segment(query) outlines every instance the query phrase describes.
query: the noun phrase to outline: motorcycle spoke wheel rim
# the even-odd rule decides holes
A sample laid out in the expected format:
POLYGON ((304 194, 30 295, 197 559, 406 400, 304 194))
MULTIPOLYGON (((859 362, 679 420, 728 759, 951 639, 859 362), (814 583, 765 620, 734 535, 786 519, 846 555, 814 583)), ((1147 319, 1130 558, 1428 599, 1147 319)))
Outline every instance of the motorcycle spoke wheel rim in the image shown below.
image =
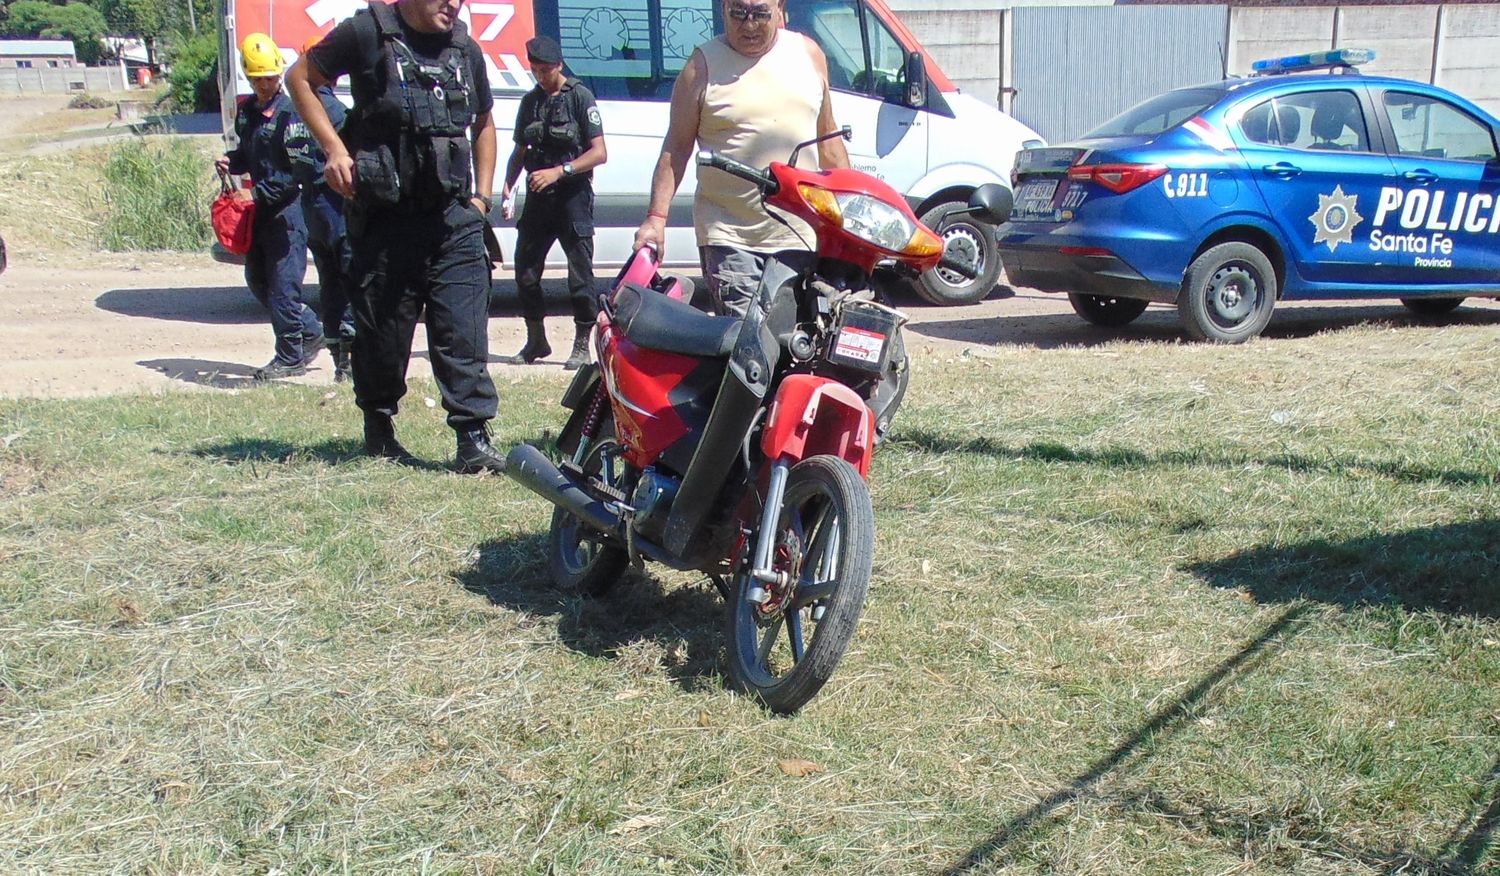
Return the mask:
MULTIPOLYGON (((753 611, 746 613, 740 634, 753 642, 754 663, 746 667, 754 684, 765 687, 773 685, 785 677, 803 660, 817 633, 818 622, 811 619, 815 606, 810 605, 756 621, 753 611)), ((789 502, 781 521, 780 532, 793 532, 804 547, 800 569, 794 582, 794 588, 827 583, 836 579, 842 536, 842 529, 836 504, 830 496, 820 490, 811 493, 795 503, 789 502)))

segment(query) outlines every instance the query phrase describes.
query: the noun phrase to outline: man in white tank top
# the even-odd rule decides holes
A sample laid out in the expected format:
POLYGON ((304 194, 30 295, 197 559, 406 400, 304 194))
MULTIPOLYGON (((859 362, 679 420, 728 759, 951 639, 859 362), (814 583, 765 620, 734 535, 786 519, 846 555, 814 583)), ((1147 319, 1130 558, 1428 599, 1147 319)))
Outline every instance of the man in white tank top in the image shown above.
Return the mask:
MULTIPOLYGON (((653 177, 648 215, 636 233, 635 248, 650 244, 662 254, 668 210, 695 148, 711 149, 757 168, 788 159, 797 144, 837 130, 829 93, 826 57, 812 39, 785 29, 785 0, 721 0, 727 33, 697 48, 677 78, 672 95, 669 127, 653 177)), ((718 312, 742 314, 756 290, 767 258, 774 257, 798 270, 811 260, 815 239, 809 226, 792 216, 770 217, 752 185, 717 169, 700 168, 694 206, 695 230, 708 289, 718 312)), ((819 143, 815 165, 810 149, 799 158, 799 166, 834 168, 850 166, 842 138, 819 143)))

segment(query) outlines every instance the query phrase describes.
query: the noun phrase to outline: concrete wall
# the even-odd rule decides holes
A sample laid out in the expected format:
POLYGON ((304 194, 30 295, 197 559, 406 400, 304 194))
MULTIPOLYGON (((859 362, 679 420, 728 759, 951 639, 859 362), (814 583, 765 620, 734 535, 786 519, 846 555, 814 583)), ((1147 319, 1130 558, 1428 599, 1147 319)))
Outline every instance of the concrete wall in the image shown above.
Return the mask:
POLYGON ((950 79, 963 91, 987 103, 998 104, 1001 82, 1002 13, 999 9, 964 11, 937 11, 929 8, 899 12, 899 17, 930 52, 950 79))
POLYGON ((13 94, 33 94, 100 93, 126 91, 129 87, 122 81, 123 73, 118 66, 108 67, 88 67, 33 69, 0 69, 0 93, 13 94))

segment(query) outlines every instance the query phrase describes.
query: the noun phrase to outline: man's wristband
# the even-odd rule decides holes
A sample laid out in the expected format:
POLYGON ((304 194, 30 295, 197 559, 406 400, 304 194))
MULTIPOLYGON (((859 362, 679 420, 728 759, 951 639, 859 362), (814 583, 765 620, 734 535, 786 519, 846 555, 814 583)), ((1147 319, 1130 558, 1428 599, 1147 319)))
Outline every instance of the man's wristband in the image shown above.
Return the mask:
POLYGON ((493 208, 492 200, 490 196, 480 195, 476 195, 475 197, 482 202, 486 214, 488 214, 493 208))
POLYGON ((648 211, 648 217, 660 218, 665 221, 669 218, 667 214, 655 211, 648 211))

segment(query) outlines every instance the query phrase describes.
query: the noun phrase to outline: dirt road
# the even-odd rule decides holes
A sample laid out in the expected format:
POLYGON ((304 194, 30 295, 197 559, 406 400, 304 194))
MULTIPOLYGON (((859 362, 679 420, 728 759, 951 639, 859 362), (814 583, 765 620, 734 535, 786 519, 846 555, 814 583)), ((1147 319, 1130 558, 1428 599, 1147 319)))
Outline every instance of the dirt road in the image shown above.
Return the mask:
MULTIPOLYGON (((0 397, 73 397, 132 392, 158 392, 178 388, 233 390, 252 386, 251 373, 271 357, 272 340, 267 315, 245 290, 239 267, 215 263, 206 256, 173 254, 89 255, 83 260, 54 254, 11 252, 11 268, 0 276, 0 397)), ((1122 334, 1092 328, 1073 315, 1064 297, 1024 290, 963 308, 935 308, 908 301, 902 304, 913 317, 908 343, 918 355, 986 354, 1000 344, 1045 348, 1096 345, 1122 339, 1174 343, 1183 340, 1173 309, 1154 307, 1122 334)), ((1397 303, 1359 303, 1334 305, 1292 305, 1279 308, 1264 343, 1374 321, 1417 323, 1397 303)), ((524 332, 517 310, 502 303, 493 308, 490 333, 493 355, 519 349, 524 332)), ((560 368, 571 329, 565 304, 559 304, 548 322, 555 352, 548 367, 560 368)), ((1472 301, 1445 321, 1500 325, 1500 303, 1472 301)), ((332 378, 331 360, 324 353, 300 383, 329 384, 332 378)), ((411 370, 413 376, 429 374, 425 338, 419 327, 411 370)), ((514 301, 514 283, 501 280, 497 300, 514 301)), ((549 296, 562 297, 565 283, 549 278, 549 296)), ((501 373, 522 367, 494 364, 501 373)))

